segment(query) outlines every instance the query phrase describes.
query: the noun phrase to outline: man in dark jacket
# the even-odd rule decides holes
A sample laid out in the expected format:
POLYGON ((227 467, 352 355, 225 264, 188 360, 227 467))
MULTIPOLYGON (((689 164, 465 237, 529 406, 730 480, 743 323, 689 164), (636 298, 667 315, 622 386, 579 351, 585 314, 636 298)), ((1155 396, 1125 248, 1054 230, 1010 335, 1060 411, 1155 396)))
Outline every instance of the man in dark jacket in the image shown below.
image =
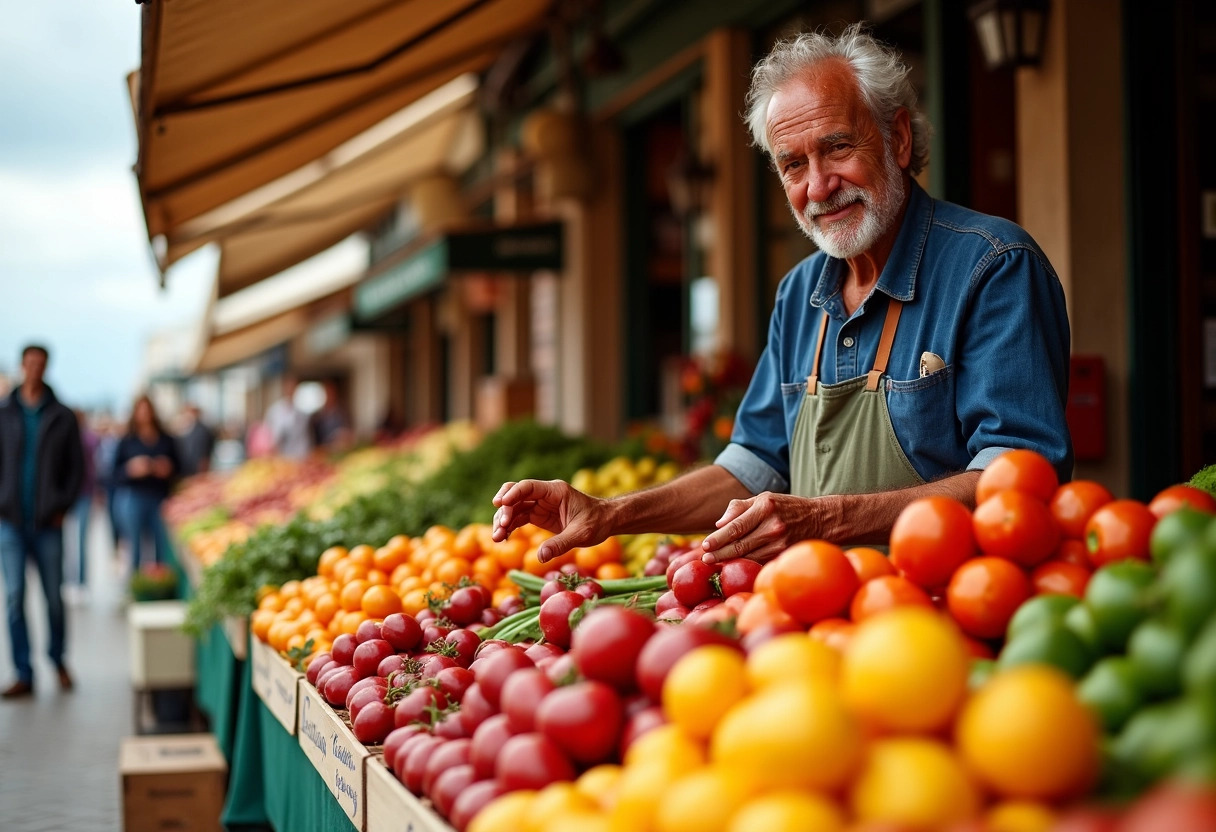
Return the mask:
POLYGON ((49 354, 43 346, 30 345, 22 353, 23 382, 0 406, 0 558, 5 586, 11 652, 18 680, 0 694, 5 699, 27 696, 33 693, 33 673, 24 607, 26 560, 35 562, 46 599, 50 634, 49 656, 56 667, 61 688, 71 689, 73 682, 64 662, 66 628, 61 589, 63 572, 63 520, 79 493, 85 467, 78 423, 72 411, 58 401, 50 387, 43 382, 49 354))

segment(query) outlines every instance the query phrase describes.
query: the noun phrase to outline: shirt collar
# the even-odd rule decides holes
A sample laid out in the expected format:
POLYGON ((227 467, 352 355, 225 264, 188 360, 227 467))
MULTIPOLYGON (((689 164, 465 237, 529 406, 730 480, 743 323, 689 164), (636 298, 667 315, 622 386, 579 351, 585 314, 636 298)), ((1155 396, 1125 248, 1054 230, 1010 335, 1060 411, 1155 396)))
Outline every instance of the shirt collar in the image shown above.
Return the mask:
MULTIPOLYGON (((879 278, 876 288, 892 298, 905 302, 913 301, 915 294, 916 278, 933 217, 933 200, 912 178, 908 205, 894 246, 879 278)), ((821 272, 811 296, 810 304, 822 308, 840 289, 847 267, 843 260, 825 256, 821 272)))

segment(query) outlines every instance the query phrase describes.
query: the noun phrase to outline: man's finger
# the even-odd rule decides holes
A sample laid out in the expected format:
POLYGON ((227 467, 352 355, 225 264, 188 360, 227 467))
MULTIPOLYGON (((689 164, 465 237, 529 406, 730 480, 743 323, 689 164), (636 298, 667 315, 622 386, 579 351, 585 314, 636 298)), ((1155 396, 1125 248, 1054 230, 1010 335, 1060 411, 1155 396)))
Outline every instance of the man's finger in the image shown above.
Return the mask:
POLYGON ((514 482, 505 482, 500 488, 492 500, 493 505, 497 507, 502 505, 502 499, 508 491, 517 484, 514 482))
POLYGON ((581 526, 571 526, 561 533, 555 535, 542 543, 538 549, 538 558, 543 564, 565 553, 574 548, 587 545, 597 541, 591 541, 589 530, 581 526))
POLYGON ((752 500, 732 500, 721 518, 716 522, 715 527, 719 529, 739 516, 751 506, 752 500))
POLYGON ((702 546, 707 552, 720 550, 724 547, 729 548, 729 544, 745 536, 757 527, 763 518, 763 512, 751 505, 746 511, 731 520, 724 526, 706 537, 703 541, 702 546))

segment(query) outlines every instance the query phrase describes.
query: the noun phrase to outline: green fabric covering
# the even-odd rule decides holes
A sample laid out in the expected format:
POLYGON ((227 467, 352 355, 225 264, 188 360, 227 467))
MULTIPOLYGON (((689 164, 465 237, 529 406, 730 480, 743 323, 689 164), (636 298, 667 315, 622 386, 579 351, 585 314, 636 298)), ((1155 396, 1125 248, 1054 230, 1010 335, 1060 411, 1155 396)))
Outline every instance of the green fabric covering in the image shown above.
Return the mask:
MULTIPOLYGON (((265 776, 262 735, 260 724, 268 719, 284 734, 280 726, 267 711, 266 720, 261 717, 265 708, 251 687, 251 662, 240 662, 240 672, 238 680, 239 702, 236 712, 233 753, 230 759, 230 776, 225 806, 221 819, 226 829, 267 829, 269 821, 265 798, 265 776)), ((289 828, 279 827, 284 832, 289 828)))
POLYGON ((217 625, 196 642, 196 679, 195 696, 198 706, 208 717, 211 729, 226 760, 232 761, 237 712, 242 693, 240 685, 241 663, 237 661, 221 628, 217 625))
POLYGON ((347 832, 355 827, 333 796, 299 745, 298 738, 287 733, 261 701, 257 699, 262 749, 266 812, 273 827, 280 832, 294 832, 298 830, 316 830, 320 832, 347 832))

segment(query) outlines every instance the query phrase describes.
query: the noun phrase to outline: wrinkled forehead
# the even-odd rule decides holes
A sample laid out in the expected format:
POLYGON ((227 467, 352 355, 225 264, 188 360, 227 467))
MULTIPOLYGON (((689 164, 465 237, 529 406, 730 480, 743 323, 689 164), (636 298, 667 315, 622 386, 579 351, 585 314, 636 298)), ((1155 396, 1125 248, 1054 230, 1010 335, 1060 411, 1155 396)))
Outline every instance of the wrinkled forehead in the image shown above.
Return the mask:
POLYGON ((779 87, 770 98, 766 112, 766 129, 772 144, 778 137, 828 123, 835 129, 846 127, 859 130, 872 125, 872 117, 863 97, 854 70, 842 59, 832 58, 816 63, 793 76, 779 87))

